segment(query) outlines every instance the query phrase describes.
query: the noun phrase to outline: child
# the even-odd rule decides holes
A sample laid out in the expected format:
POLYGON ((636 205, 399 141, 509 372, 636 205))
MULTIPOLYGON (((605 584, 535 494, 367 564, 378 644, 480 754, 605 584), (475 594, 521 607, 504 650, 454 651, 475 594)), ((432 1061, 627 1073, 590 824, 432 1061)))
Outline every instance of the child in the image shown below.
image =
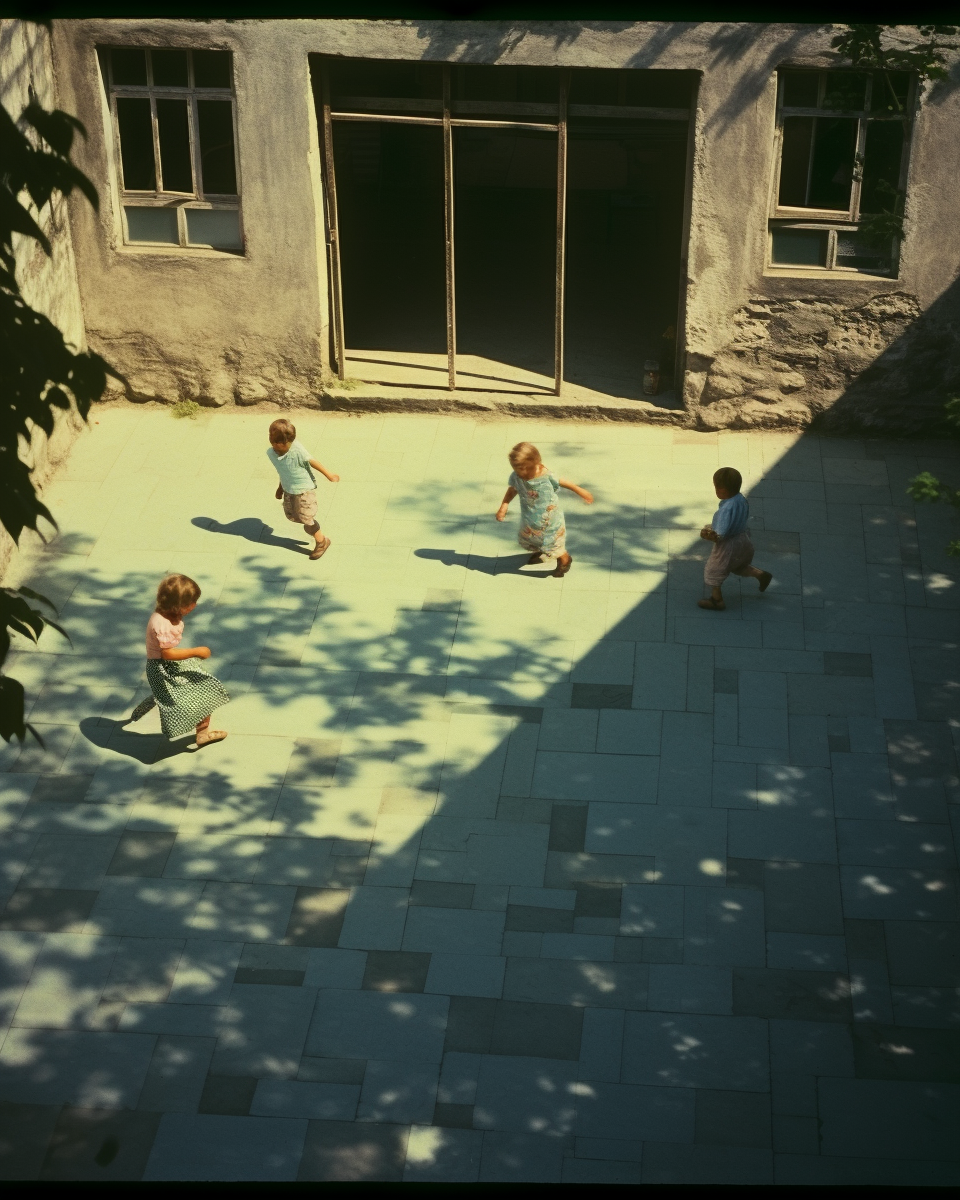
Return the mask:
POLYGON ((331 473, 319 462, 310 458, 309 453, 296 438, 295 425, 284 419, 277 419, 269 427, 270 447, 266 453, 281 477, 275 498, 283 500, 283 511, 289 521, 302 524, 305 531, 315 538, 315 546, 308 556, 312 561, 321 558, 331 544, 331 539, 322 534, 316 518, 317 509, 316 480, 310 468, 315 468, 331 482, 338 482, 340 477, 331 473))
POLYGON ((230 697, 219 680, 200 666, 185 665, 188 658, 208 659, 212 654, 207 646, 178 649, 184 630, 183 617, 194 609, 202 593, 195 581, 181 574, 170 574, 159 584, 156 609, 147 623, 146 634, 147 661, 146 672, 152 695, 136 708, 128 723, 138 720, 155 706, 159 705, 162 731, 169 740, 180 738, 195 727, 198 748, 227 738, 226 731, 209 729, 211 712, 229 701, 230 697))
POLYGON ((758 578, 761 593, 766 590, 772 579, 772 574, 751 565, 754 553, 754 547, 747 532, 749 504, 741 492, 742 476, 734 467, 722 467, 713 476, 715 491, 721 502, 710 526, 703 527, 700 537, 715 543, 704 569, 705 583, 712 588, 710 597, 698 601, 699 607, 719 611, 726 609, 720 586, 729 574, 758 578))
POLYGON ((519 496, 521 507, 521 526, 518 537, 519 545, 532 552, 528 563, 540 563, 545 558, 556 560, 555 577, 563 577, 571 567, 573 557, 566 551, 564 518, 559 501, 560 487, 573 491, 589 505, 595 500, 590 492, 548 471, 536 447, 527 441, 515 445, 507 456, 513 468, 503 500, 495 515, 498 522, 505 519, 509 504, 515 496, 519 496))

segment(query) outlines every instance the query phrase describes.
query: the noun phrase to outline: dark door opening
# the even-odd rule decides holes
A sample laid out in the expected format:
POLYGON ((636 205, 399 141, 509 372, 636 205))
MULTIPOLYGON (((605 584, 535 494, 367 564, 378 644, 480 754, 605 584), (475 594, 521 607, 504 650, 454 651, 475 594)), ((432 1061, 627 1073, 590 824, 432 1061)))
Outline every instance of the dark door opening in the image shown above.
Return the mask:
POLYGON ((317 60, 319 78, 327 80, 323 124, 332 140, 336 182, 328 158, 327 187, 336 186, 339 236, 334 286, 341 280, 346 363, 353 377, 387 384, 542 392, 563 384, 565 393, 641 398, 645 361, 656 358, 660 364, 662 402, 669 404, 677 334, 689 111, 695 73, 452 66, 348 60, 317 60), (558 215, 558 179, 565 181, 564 237, 558 215))
POLYGON ((506 363, 541 376, 546 387, 553 372, 554 304, 556 241, 557 134, 509 129, 456 129, 454 136, 457 352, 506 363))
POLYGON ((344 315, 348 347, 355 351, 370 350, 442 354, 445 349, 445 318, 443 173, 441 132, 436 128, 343 121, 334 125, 334 148, 339 207, 344 315))

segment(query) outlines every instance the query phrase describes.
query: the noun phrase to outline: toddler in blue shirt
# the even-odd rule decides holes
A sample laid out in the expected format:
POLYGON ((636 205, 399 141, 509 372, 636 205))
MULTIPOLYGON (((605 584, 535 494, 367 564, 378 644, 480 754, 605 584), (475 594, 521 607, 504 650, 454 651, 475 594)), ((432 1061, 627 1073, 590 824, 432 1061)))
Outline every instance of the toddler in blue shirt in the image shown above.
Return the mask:
POLYGON ((715 543, 704 569, 704 581, 711 589, 711 596, 697 602, 701 608, 719 611, 725 609, 721 586, 729 574, 758 578, 761 593, 766 590, 772 579, 772 574, 751 565, 755 550, 747 531, 749 504, 741 492, 742 475, 733 467, 721 467, 713 476, 714 488, 720 504, 710 526, 705 526, 700 533, 701 538, 715 543))
POLYGON ((319 462, 311 458, 308 452, 296 438, 296 427, 287 419, 278 419, 271 424, 269 430, 270 446, 267 453, 281 480, 276 492, 276 498, 283 501, 283 511, 288 520, 302 525, 305 531, 313 536, 315 544, 309 555, 310 560, 319 559, 331 545, 331 539, 323 535, 316 519, 317 508, 316 481, 311 468, 316 469, 331 482, 339 482, 339 476, 330 472, 319 462))

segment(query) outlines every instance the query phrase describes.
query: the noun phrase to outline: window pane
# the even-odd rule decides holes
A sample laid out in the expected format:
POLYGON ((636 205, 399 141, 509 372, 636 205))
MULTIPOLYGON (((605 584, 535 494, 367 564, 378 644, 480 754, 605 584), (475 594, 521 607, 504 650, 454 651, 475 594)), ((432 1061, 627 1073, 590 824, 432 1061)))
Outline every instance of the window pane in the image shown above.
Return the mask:
POLYGON ((194 84, 197 88, 230 88, 230 53, 225 51, 209 51, 193 50, 194 84))
POLYGON ((150 102, 147 98, 118 98, 116 102, 120 136, 124 189, 155 191, 156 181, 150 102))
POLYGON ((164 191, 193 193, 193 185, 188 127, 187 100, 158 99, 156 103, 159 134, 162 182, 164 191))
POLYGON ((831 71, 826 73, 826 83, 824 97, 820 107, 824 109, 831 109, 847 111, 864 109, 867 74, 859 72, 831 71))
POLYGON ((781 168, 778 203, 782 206, 802 207, 806 205, 807 188, 814 123, 814 118, 804 117, 786 117, 783 124, 781 168))
POLYGON ((774 229, 772 236, 772 263, 780 265, 825 266, 828 234, 824 231, 810 230, 774 229))
POLYGON ((111 49, 111 71, 113 85, 146 85, 147 81, 145 54, 142 49, 111 49))
POLYGON ((857 233, 838 233, 836 266, 878 272, 886 272, 890 270, 891 262, 891 252, 890 239, 882 239, 884 244, 879 246, 871 245, 864 235, 857 233))
POLYGON ((815 124, 813 157, 807 207, 841 210, 847 211, 849 207, 858 122, 854 119, 817 118, 815 124))
POLYGON ((232 103, 228 101, 204 101, 197 102, 199 125, 199 135, 202 169, 203 189, 206 194, 236 195, 237 191, 233 136, 232 103))
POLYGON ((820 73, 815 71, 793 71, 787 70, 780 73, 783 91, 782 96, 782 104, 789 107, 801 107, 816 108, 818 100, 818 89, 820 73))
POLYGON ((216 248, 241 249, 242 245, 240 233, 239 212, 235 210, 204 210, 187 208, 185 212, 187 224, 188 241, 192 244, 209 245, 216 248))
POLYGON ((868 121, 864 157, 864 174, 861 195, 860 209, 862 213, 878 213, 882 211, 894 211, 895 195, 898 187, 905 132, 904 124, 900 121, 868 121))
POLYGON ((187 60, 187 52, 183 50, 163 50, 153 49, 151 53, 153 76, 153 82, 155 86, 186 87, 188 83, 187 60))
POLYGON ((871 103, 871 111, 881 111, 897 112, 905 110, 909 92, 910 75, 906 72, 886 72, 878 71, 873 73, 873 85, 871 103))
POLYGON ((146 242, 172 244, 178 244, 177 219, 176 209, 145 207, 133 207, 129 206, 124 208, 128 232, 128 242, 146 242))

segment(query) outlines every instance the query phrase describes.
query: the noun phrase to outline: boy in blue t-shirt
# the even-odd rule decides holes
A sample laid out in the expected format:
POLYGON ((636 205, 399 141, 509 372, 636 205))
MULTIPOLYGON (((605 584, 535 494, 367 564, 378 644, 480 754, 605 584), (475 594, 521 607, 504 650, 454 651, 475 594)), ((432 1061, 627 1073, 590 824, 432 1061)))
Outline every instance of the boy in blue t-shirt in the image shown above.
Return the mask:
POLYGON ((338 482, 340 477, 330 472, 319 462, 310 458, 309 453, 296 438, 296 427, 287 419, 277 419, 269 427, 270 447, 266 454, 281 477, 275 498, 283 500, 283 511, 289 521, 302 524, 305 531, 313 536, 316 544, 309 556, 311 560, 319 559, 331 545, 331 539, 322 534, 316 518, 317 509, 316 482, 311 466, 331 482, 338 482))
POLYGON ((705 566, 704 581, 711 588, 711 597, 697 601, 701 608, 719 611, 725 609, 721 586, 729 574, 758 578, 761 592, 766 590, 772 579, 772 574, 751 565, 755 549, 747 532, 749 505, 741 491, 742 475, 733 467, 721 467, 713 476, 715 492, 721 503, 710 525, 701 530, 700 537, 715 543, 705 566))

